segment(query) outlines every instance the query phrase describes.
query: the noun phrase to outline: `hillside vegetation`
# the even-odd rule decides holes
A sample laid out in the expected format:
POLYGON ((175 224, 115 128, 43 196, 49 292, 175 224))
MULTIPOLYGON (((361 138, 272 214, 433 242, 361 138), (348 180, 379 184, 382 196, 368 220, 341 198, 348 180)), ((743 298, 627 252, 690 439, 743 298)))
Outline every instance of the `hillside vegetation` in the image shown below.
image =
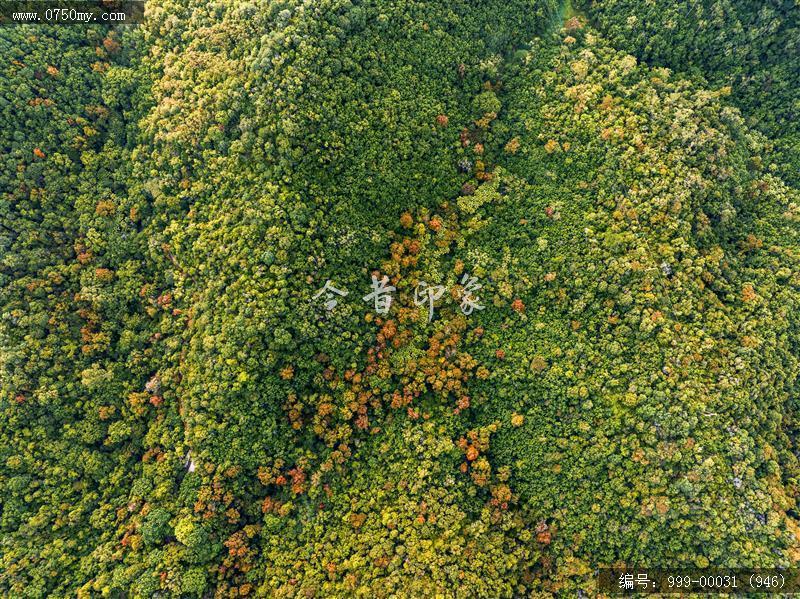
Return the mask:
POLYGON ((800 357, 800 192, 796 176, 796 3, 754 9, 721 3, 699 20, 657 3, 576 3, 577 14, 552 0, 235 1, 150 0, 144 25, 128 28, 12 26, 0 30, 3 173, 0 180, 0 593, 12 597, 514 597, 596 593, 595 570, 608 565, 788 567, 799 561, 797 428, 800 357), (397 290, 387 314, 362 299, 383 276, 397 290), (315 295, 328 281, 348 293, 329 311, 315 295), (444 287, 432 308, 417 297, 420 282, 444 287), (471 288, 479 307, 464 310, 471 288))
POLYGON ((716 0, 712 2, 603 0, 581 0, 576 4, 584 9, 602 33, 618 47, 653 65, 668 67, 678 73, 691 76, 724 93, 727 98, 725 103, 738 107, 752 128, 762 131, 772 138, 779 155, 777 165, 785 177, 796 186, 800 183, 800 55, 800 8, 795 0, 746 1, 716 0))

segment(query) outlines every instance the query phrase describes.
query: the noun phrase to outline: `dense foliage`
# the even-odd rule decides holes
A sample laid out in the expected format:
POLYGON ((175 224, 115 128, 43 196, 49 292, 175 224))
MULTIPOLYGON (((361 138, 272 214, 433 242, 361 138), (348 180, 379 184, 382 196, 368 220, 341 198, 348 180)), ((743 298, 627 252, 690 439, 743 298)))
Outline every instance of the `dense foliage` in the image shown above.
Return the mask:
POLYGON ((729 95, 728 102, 741 109, 751 126, 768 134, 776 142, 781 155, 779 162, 783 174, 796 185, 800 183, 800 56, 800 5, 794 0, 772 0, 765 2, 749 0, 716 0, 712 2, 610 0, 581 0, 577 4, 585 9, 602 33, 620 48, 654 65, 663 66, 697 78, 729 95))
POLYGON ((797 6, 785 3, 757 11, 721 4, 693 30, 685 14, 651 3, 586 3, 587 18, 552 0, 233 1, 151 0, 144 25, 126 28, 14 26, 0 30, 3 171, 0 181, 0 589, 7 596, 503 597, 595 592, 594 571, 612 565, 787 567, 800 561, 797 460, 800 278, 797 180, 792 178, 797 102, 797 6), (389 314, 378 314, 362 298, 383 275, 396 290, 389 314), (349 293, 328 311, 313 296, 328 280, 349 293), (431 313, 415 294, 422 282, 445 286, 431 313), (463 312, 470 276, 480 281, 480 309, 463 312), (730 46, 720 56, 705 51, 713 41, 730 46))
MULTIPOLYGON (((798 464, 785 428, 797 375, 797 231, 789 221, 799 196, 758 164, 765 140, 747 130, 741 117, 711 93, 695 89, 665 72, 638 66, 631 56, 614 51, 591 34, 573 30, 559 48, 536 48, 508 85, 507 135, 520 141, 498 179, 507 190, 485 214, 485 223, 469 247, 483 268, 511 292, 502 303, 518 297, 525 310, 481 314, 482 325, 504 358, 483 387, 489 400, 485 418, 520 415, 520 424, 497 433, 497 459, 514 466, 514 486, 534 520, 543 519, 558 531, 552 545, 560 559, 557 570, 587 570, 597 563, 715 564, 760 566, 789 565, 797 558, 796 523, 786 512, 792 506, 798 464), (518 237, 512 247, 500 232, 510 229, 518 237)), ((491 359, 491 345, 478 360, 491 359)))

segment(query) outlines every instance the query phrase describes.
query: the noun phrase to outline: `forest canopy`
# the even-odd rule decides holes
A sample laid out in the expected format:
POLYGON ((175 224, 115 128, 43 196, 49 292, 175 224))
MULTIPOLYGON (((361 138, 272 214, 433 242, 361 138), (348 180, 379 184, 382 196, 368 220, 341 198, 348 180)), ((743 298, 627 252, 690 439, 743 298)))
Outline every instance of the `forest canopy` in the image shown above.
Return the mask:
POLYGON ((607 567, 788 568, 800 563, 800 382, 800 5, 794 0, 713 3, 610 0, 318 0, 148 0, 141 25, 0 25, 0 137, 3 147, 0 180, 0 593, 9 597, 497 597, 596 596, 596 572, 607 567))

